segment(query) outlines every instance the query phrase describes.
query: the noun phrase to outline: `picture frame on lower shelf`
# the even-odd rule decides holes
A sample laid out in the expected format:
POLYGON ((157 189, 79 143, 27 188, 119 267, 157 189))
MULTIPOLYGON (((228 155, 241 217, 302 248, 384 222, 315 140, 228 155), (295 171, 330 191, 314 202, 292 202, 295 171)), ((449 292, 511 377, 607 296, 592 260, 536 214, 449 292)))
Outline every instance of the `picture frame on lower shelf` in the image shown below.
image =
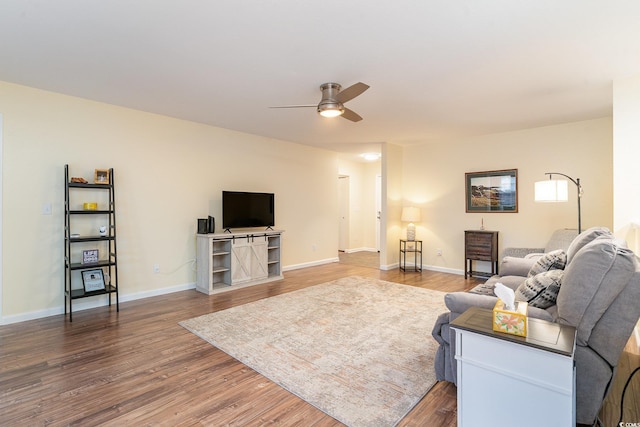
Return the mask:
POLYGON ((90 292, 102 290, 106 289, 105 285, 104 274, 103 269, 94 269, 92 270, 84 270, 81 272, 84 290, 86 292, 90 292))

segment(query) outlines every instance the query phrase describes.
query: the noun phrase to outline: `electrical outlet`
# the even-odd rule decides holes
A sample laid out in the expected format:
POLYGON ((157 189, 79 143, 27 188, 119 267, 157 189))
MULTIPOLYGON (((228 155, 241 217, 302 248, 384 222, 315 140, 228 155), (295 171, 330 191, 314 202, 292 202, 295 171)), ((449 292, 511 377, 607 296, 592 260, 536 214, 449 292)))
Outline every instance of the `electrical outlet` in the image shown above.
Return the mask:
POLYGON ((317 251, 317 246, 318 245, 314 244, 312 246, 312 251, 315 252, 317 251))
POLYGON ((160 268, 159 264, 154 264, 153 267, 153 273, 158 273, 160 272, 160 268))
POLYGON ((51 215, 52 213, 52 204, 50 203, 44 203, 42 207, 42 214, 45 215, 51 215))
POLYGON ((437 250, 436 248, 436 255, 438 256, 442 256, 442 249, 438 248, 437 250))

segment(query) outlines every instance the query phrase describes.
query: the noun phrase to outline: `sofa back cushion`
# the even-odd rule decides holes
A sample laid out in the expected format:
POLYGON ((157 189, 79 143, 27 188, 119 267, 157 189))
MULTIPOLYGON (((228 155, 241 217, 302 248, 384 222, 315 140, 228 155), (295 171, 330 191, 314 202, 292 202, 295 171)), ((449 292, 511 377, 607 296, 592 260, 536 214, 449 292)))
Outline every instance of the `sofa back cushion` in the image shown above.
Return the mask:
POLYGON ((640 276, 640 271, 636 270, 633 276, 624 289, 611 304, 593 329, 589 341, 589 345, 612 366, 616 366, 621 353, 627 343, 640 316, 640 276))
POLYGON ((635 255, 626 246, 624 241, 608 236, 599 236, 579 249, 567 266, 562 279, 562 283, 557 300, 558 323, 571 325, 577 327, 577 345, 587 345, 592 329, 607 309, 625 287, 634 273, 636 265, 635 255))
POLYGON ((578 236, 577 229, 559 229, 554 232, 544 248, 545 253, 560 249, 564 250, 566 252, 572 241, 578 236))
POLYGON ((609 229, 605 227, 593 227, 584 231, 580 234, 572 241, 567 250, 567 263, 570 263, 579 250, 586 245, 598 237, 602 236, 606 236, 613 237, 609 229))

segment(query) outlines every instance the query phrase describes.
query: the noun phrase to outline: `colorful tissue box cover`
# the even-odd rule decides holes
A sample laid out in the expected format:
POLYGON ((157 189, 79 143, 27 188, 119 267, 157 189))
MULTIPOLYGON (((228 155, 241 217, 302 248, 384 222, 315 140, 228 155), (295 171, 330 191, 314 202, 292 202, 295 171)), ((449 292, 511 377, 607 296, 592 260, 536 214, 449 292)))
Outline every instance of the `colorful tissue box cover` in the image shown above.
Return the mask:
POLYGON ((503 300, 498 300, 493 309, 493 330, 495 331, 526 337, 527 333, 527 318, 528 302, 516 302, 516 311, 509 311, 505 309, 503 300))

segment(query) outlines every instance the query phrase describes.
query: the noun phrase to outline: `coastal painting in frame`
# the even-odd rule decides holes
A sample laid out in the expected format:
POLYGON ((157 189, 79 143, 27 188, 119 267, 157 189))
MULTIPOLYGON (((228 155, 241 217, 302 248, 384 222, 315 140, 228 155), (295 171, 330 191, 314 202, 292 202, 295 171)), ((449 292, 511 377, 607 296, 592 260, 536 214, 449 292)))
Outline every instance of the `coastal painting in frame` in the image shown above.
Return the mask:
POLYGON ((475 212, 507 212, 514 213, 518 212, 517 181, 517 169, 465 173, 466 193, 466 212, 470 213, 475 212))

